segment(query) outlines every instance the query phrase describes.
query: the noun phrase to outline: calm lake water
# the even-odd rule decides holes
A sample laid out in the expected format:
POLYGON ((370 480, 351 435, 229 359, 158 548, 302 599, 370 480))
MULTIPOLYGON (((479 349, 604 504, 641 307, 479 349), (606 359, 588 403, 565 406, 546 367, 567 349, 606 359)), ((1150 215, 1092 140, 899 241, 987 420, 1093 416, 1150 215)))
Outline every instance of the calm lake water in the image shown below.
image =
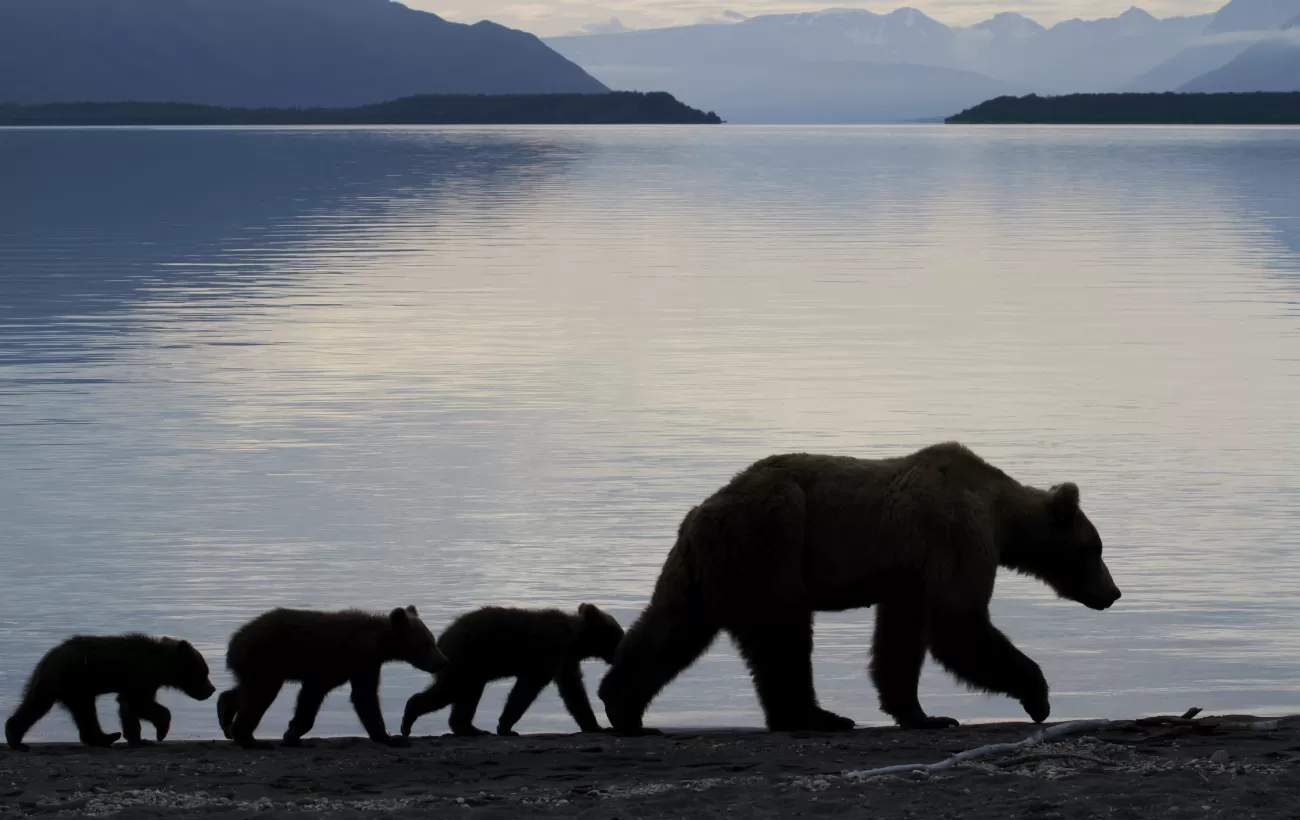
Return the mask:
MULTIPOLYGON (((0 710, 8 714, 39 654, 72 632, 150 631, 192 639, 225 687, 224 641, 240 623, 271 606, 388 608, 415 603, 435 630, 476 605, 604 606, 627 625, 644 604, 682 514, 750 461, 791 449, 881 457, 956 438, 1027 484, 1078 481, 1125 598, 1104 614, 1058 600, 1032 580, 1004 575, 994 601, 995 621, 1046 670, 1056 717, 1126 716, 1194 707, 1263 713, 1300 712, 1300 129, 745 128, 690 129, 0 130, 0 689, 0 710)), ((657 700, 647 720, 658 725, 758 725, 762 718, 738 655, 725 640, 657 700)), ((815 666, 823 704, 867 724, 885 722, 865 673, 873 611, 819 617, 815 666)), ((1024 716, 1014 701, 971 694, 928 665, 921 695, 928 710, 966 720, 1024 716)), ((215 706, 165 692, 177 738, 216 737, 215 706)), ((390 665, 382 693, 390 729, 427 675, 390 665)), ((552 689, 522 721, 522 732, 573 729, 552 689)), ((328 699, 318 733, 361 734, 343 689, 328 699)), ((479 725, 492 729, 509 684, 494 685, 479 712, 479 725)), ((38 724, 32 739, 76 738, 62 713, 38 724)), ((260 732, 278 738, 293 705, 288 688, 260 732)), ((417 732, 445 732, 446 712, 424 718, 417 732)), ((115 706, 105 698, 100 714, 116 730, 115 706)), ((587 667, 592 698, 603 664, 587 667)))

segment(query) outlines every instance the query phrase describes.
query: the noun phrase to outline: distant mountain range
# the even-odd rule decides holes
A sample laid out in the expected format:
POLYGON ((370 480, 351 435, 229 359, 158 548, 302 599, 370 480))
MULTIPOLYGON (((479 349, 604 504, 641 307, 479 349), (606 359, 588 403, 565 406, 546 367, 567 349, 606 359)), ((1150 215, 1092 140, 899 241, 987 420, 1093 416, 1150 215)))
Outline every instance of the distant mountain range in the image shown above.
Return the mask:
POLYGON ((1129 90, 1166 91, 1213 80, 1206 75, 1240 59, 1245 62, 1215 80, 1227 90, 1291 90, 1300 79, 1284 24, 1300 14, 1300 0, 1233 0, 1215 14, 1160 19, 1135 7, 1114 18, 1065 21, 1049 28, 1012 11, 968 27, 949 27, 910 7, 883 14, 851 9, 761 16, 730 22, 636 31, 617 30, 547 39, 547 43, 609 86, 629 90, 664 89, 693 106, 716 110, 731 122, 866 122, 940 118, 994 96, 1029 93, 1052 94, 1129 90))
POLYGON ((227 106, 357 106, 418 94, 489 93, 603 93, 605 86, 532 35, 487 22, 472 25, 456 24, 387 0, 0 0, 0 103, 107 101, 185 102, 227 106))
POLYGON ((1281 91, 1300 91, 1300 15, 1282 25, 1277 36, 1251 45, 1229 62, 1204 74, 1180 87, 1180 91, 1201 92, 1281 91))
POLYGON ((844 123, 937 120, 996 96, 1126 91, 1287 91, 1300 89, 1300 0, 1231 0, 1215 14, 1160 19, 1136 7, 1106 20, 1067 20, 1047 28, 1020 13, 1004 12, 973 26, 950 27, 911 7, 880 14, 854 9, 749 17, 730 12, 710 23, 631 32, 615 19, 576 35, 543 40, 490 22, 462 25, 388 0, 0 0, 0 103, 173 102, 231 107, 353 107, 427 94, 596 94, 610 90, 667 91, 689 106, 715 111, 730 122, 844 123))
MULTIPOLYGON (((1295 73, 1273 77, 1269 87, 1256 87, 1223 77, 1216 81, 1208 78, 1202 83, 1202 77, 1228 65, 1256 45, 1277 41, 1282 36, 1282 29, 1300 14, 1300 0, 1232 0, 1211 19, 1196 39, 1179 52, 1122 88, 1127 91, 1210 90, 1212 84, 1215 91, 1300 90, 1300 76, 1295 73)), ((1244 81, 1247 74, 1234 71, 1232 75, 1244 81)))

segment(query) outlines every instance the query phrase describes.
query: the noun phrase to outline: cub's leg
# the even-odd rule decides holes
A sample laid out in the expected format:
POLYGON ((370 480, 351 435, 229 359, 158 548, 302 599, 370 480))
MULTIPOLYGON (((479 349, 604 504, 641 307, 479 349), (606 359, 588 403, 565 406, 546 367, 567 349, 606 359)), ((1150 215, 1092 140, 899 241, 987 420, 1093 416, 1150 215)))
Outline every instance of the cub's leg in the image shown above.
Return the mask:
POLYGON ((603 731, 593 712, 584 684, 580 664, 576 662, 570 662, 563 666, 556 678, 557 687, 567 710, 577 723, 581 732, 594 733, 603 731))
POLYGON ((300 690, 294 714, 282 741, 285 746, 301 746, 301 738, 311 730, 325 698, 330 689, 318 683, 304 681, 300 690))
POLYGON ((217 711, 219 724, 227 740, 232 738, 232 726, 236 716, 241 696, 239 686, 221 693, 217 701, 217 711))
POLYGON ((409 736, 416 721, 424 715, 441 710, 449 705, 457 698, 459 691, 458 679, 450 668, 439 673, 436 680, 429 688, 410 697, 407 702, 404 712, 401 727, 401 736, 409 736))
POLYGON ((378 692, 380 681, 378 667, 372 672, 367 672, 353 677, 351 684, 351 699, 355 711, 372 741, 389 746, 408 746, 411 742, 406 738, 399 736, 390 736, 387 732, 379 700, 378 692))
POLYGON ((497 732, 498 736, 518 736, 513 728, 533 703, 541 692, 553 679, 550 673, 533 673, 519 676, 508 697, 498 723, 497 732))
POLYGON ((283 681, 278 679, 268 679, 255 681, 247 680, 242 682, 238 688, 239 702, 231 727, 231 736, 235 743, 246 749, 271 749, 275 747, 269 742, 256 740, 253 734, 265 713, 274 701, 283 685, 283 681))
POLYGON ((474 726, 473 721, 480 700, 487 682, 481 679, 464 680, 455 696, 449 721, 449 725, 453 733, 458 736, 467 737, 483 736, 489 733, 474 726))
POLYGON ((38 684, 29 688, 20 706, 6 722, 5 726, 6 740, 10 748, 16 751, 28 751, 30 747, 23 743, 23 739, 32 726, 47 714, 57 702, 57 696, 47 688, 38 684))
POLYGON ((65 697, 64 704, 70 713, 78 729, 81 741, 88 747, 108 747, 121 738, 121 733, 104 733, 99 723, 94 696, 89 694, 77 694, 65 697))

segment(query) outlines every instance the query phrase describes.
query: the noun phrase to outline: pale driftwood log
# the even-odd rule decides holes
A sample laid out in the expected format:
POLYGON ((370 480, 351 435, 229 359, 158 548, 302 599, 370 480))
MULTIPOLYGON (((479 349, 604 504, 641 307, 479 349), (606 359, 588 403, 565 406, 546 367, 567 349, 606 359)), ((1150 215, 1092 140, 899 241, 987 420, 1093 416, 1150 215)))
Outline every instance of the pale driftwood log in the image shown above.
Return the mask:
POLYGON ((1100 729, 1114 722, 1109 720, 1084 720, 1065 723, 1043 729, 1020 741, 987 745, 961 752, 939 762, 927 764, 921 763, 901 764, 877 768, 844 772, 846 778, 862 779, 887 775, 921 772, 928 773, 949 768, 959 763, 996 754, 1014 751, 1060 739, 1067 736, 1100 729))

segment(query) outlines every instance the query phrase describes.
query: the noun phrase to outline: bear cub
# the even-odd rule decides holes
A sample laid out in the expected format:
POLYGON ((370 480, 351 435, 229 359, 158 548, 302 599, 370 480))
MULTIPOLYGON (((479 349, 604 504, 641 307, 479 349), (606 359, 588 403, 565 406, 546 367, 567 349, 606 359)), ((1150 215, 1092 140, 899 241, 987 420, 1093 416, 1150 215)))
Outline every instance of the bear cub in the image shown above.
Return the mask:
POLYGON ((433 675, 447 665, 430 630, 422 623, 413 605, 382 616, 353 610, 326 612, 278 608, 264 613, 237 630, 228 643, 227 664, 236 681, 235 687, 222 693, 217 704, 219 722, 224 734, 243 748, 272 749, 272 743, 255 741, 253 732, 287 680, 302 683, 294 713, 283 739, 284 746, 297 746, 311 729, 327 693, 349 682, 353 707, 372 741, 392 746, 407 745, 404 739, 388 735, 379 703, 380 670, 387 661, 402 661, 433 675))
POLYGON ((484 688, 489 682, 505 678, 517 679, 498 721, 497 735, 516 736, 513 728, 544 688, 554 680, 564 704, 582 732, 601 732, 584 687, 580 663, 595 657, 609 663, 623 637, 623 629, 614 618, 593 605, 585 603, 573 614, 554 609, 540 610, 486 607, 461 616, 447 628, 438 644, 450 663, 432 686, 408 699, 401 727, 402 736, 409 736, 414 723, 422 716, 451 705, 450 728, 457 736, 475 736, 489 734, 472 724, 484 688))
POLYGON ((204 657, 188 642, 167 637, 129 634, 120 636, 75 636, 49 650, 36 666, 26 686, 21 704, 5 725, 7 743, 13 750, 26 751, 29 747, 22 742, 26 733, 59 702, 71 713, 83 744, 92 747, 108 747, 124 735, 131 748, 149 744, 141 736, 141 718, 154 725, 157 740, 163 742, 170 728, 171 712, 155 699, 160 687, 178 689, 195 700, 204 701, 215 692, 204 657), (98 695, 117 693, 122 733, 104 733, 100 727, 95 700, 98 695))

